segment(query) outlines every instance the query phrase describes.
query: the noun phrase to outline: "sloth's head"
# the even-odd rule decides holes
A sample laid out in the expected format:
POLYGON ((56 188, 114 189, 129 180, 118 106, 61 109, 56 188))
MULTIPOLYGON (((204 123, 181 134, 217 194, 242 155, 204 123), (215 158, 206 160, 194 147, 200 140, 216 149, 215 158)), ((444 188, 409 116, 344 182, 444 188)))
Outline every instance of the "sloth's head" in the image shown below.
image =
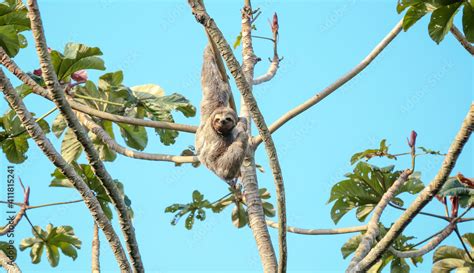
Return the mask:
POLYGON ((212 126, 215 131, 220 134, 225 136, 229 134, 235 126, 237 122, 237 116, 235 112, 235 111, 228 107, 221 107, 216 109, 213 113, 212 120, 212 126))

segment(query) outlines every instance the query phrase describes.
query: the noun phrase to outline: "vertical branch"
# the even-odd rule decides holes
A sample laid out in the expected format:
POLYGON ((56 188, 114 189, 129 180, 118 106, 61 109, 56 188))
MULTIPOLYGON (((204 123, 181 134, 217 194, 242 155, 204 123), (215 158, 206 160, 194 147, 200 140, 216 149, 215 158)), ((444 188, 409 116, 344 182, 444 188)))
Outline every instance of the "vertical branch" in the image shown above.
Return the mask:
POLYGON ((92 273, 100 273, 100 248, 99 231, 98 227, 96 223, 94 223, 93 228, 93 232, 92 249, 91 253, 92 257, 91 259, 92 259, 91 265, 92 273))
POLYGON ((379 233, 379 223, 382 213, 396 193, 401 186, 407 181, 408 177, 412 172, 411 170, 405 170, 393 184, 384 194, 379 202, 374 209, 373 215, 368 223, 367 230, 363 236, 359 245, 356 250, 354 255, 350 263, 346 272, 352 272, 353 267, 364 258, 369 251, 372 245, 379 233))
POLYGON ((354 268, 354 272, 364 272, 380 259, 381 255, 386 251, 395 239, 401 233, 417 214, 421 211, 423 207, 431 201, 433 197, 437 194, 448 178, 464 146, 467 142, 474 128, 474 104, 471 103, 469 111, 460 129, 451 145, 449 150, 445 157, 441 167, 438 173, 428 186, 420 193, 414 201, 392 226, 387 233, 371 250, 365 258, 361 260, 359 264, 354 268))
POLYGON ((101 181, 109 197, 117 210, 120 226, 124 236, 128 252, 135 272, 142 272, 144 271, 133 225, 128 214, 126 205, 115 183, 105 168, 86 131, 79 122, 67 100, 58 80, 53 67, 48 50, 38 5, 36 0, 28 0, 29 14, 33 34, 44 80, 48 90, 52 94, 53 100, 66 120, 68 125, 73 131, 77 139, 83 147, 89 161, 95 173, 101 181))
MULTIPOLYGON (((241 84, 237 83, 238 87, 241 92, 241 99, 244 103, 241 104, 241 115, 247 118, 250 126, 250 117, 251 115, 254 119, 258 129, 261 134, 266 134, 265 144, 275 182, 276 190, 278 214, 279 219, 278 224, 279 251, 278 272, 282 273, 286 272, 287 262, 287 249, 286 234, 287 230, 286 223, 286 207, 284 187, 282 174, 277 155, 276 149, 262 114, 259 109, 256 101, 253 95, 254 67, 257 62, 257 58, 254 52, 252 42, 252 25, 253 11, 250 0, 245 0, 242 12, 242 52, 243 58, 242 71, 235 71, 231 74, 237 79, 238 73, 246 79, 241 79, 241 84)), ((230 63, 237 62, 231 51, 227 59, 224 57, 231 72, 230 63)), ((229 47, 226 41, 219 46, 229 47)), ((266 231, 269 228, 265 227, 266 231)))
POLYGON ((130 267, 121 243, 110 222, 104 213, 96 197, 83 180, 75 171, 73 167, 67 163, 61 155, 57 152, 52 144, 45 135, 42 130, 26 107, 23 102, 6 77, 1 68, 0 70, 0 88, 9 104, 16 113, 28 133, 38 146, 48 158, 69 180, 79 192, 95 221, 103 231, 110 245, 122 272, 131 272, 130 267))

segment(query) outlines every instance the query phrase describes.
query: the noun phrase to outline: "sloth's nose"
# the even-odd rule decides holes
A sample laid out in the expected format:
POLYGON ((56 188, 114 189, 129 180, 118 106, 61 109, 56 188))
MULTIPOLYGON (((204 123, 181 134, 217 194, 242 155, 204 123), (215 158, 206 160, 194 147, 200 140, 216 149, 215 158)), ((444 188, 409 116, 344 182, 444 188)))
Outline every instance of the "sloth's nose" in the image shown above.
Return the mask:
POLYGON ((220 120, 220 122, 223 126, 226 122, 226 120, 220 120))

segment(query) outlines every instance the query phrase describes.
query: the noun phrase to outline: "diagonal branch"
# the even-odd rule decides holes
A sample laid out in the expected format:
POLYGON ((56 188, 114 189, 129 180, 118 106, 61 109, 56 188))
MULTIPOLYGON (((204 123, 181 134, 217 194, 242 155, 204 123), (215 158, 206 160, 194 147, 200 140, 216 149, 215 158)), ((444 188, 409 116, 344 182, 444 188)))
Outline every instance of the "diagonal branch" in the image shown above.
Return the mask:
MULTIPOLYGON (((94 109, 70 99, 68 102, 73 109, 86 114, 106 120, 128 124, 153 128, 175 130, 183 132, 194 133, 196 132, 197 128, 196 126, 159 121, 147 120, 121 116, 112 114, 94 109)), ((0 47, 0 62, 13 74, 25 84, 32 88, 32 92, 49 100, 53 100, 52 96, 42 87, 35 82, 30 76, 20 69, 17 65, 6 53, 3 48, 0 47)))
POLYGON ((103 231, 111 247, 122 272, 130 272, 130 267, 121 243, 110 222, 104 213, 97 199, 82 178, 77 174, 72 166, 66 163, 63 157, 57 152, 52 144, 45 135, 42 130, 26 107, 23 102, 6 77, 1 68, 0 70, 0 88, 12 109, 15 111, 29 134, 38 146, 48 158, 70 181, 79 192, 95 221, 103 231))
POLYGON ((395 248, 391 247, 389 249, 390 252, 394 255, 399 258, 412 258, 422 256, 426 254, 434 249, 454 231, 456 225, 453 223, 451 223, 447 226, 440 232, 434 237, 431 240, 431 241, 419 249, 415 250, 403 251, 396 250, 395 248))
POLYGON ((271 39, 274 45, 273 51, 274 49, 273 59, 271 59, 270 65, 266 73, 265 74, 260 76, 253 80, 253 85, 257 85, 262 83, 267 82, 274 78, 278 70, 280 62, 283 58, 280 59, 278 55, 278 21, 276 13, 275 13, 273 18, 275 26, 271 26, 275 28, 273 30, 272 28, 273 34, 273 39, 271 39))
POLYGON ((368 223, 366 232, 363 236, 359 245, 356 250, 352 259, 346 271, 347 272, 352 272, 353 268, 362 260, 369 251, 376 239, 379 233, 379 224, 381 216, 383 212, 400 187, 406 182, 409 176, 412 172, 412 170, 408 169, 401 173, 401 174, 398 178, 392 185, 383 195, 381 199, 378 203, 374 209, 373 214, 371 218, 368 223))
POLYGON ((21 273, 21 271, 17 264, 10 259, 3 251, 4 250, 0 250, 0 265, 9 273, 21 273))
POLYGON ((86 131, 79 122, 68 102, 58 80, 53 67, 48 50, 38 5, 36 0, 27 0, 29 9, 28 13, 31 23, 31 27, 33 34, 44 80, 48 90, 52 95, 54 102, 63 116, 66 120, 68 125, 73 131, 77 139, 83 147, 89 161, 95 173, 102 183, 108 196, 116 208, 119 220, 120 226, 124 236, 128 252, 135 272, 142 272, 144 271, 133 225, 129 216, 125 202, 120 193, 115 182, 107 171, 86 131))
MULTIPOLYGON (((359 232, 367 230, 367 225, 362 225, 364 226, 357 226, 345 228, 325 229, 305 229, 296 227, 288 226, 287 227, 287 231, 292 233, 304 235, 334 235, 352 233, 359 232)), ((266 221, 268 226, 272 227, 273 228, 278 228, 278 223, 276 223, 272 221, 267 219, 266 221)))
POLYGON ((468 52, 472 55, 474 55, 474 47, 465 37, 457 27, 453 24, 453 25, 451 28, 451 32, 455 37, 468 52))
MULTIPOLYGON (((402 21, 400 21, 376 47, 355 67, 336 81, 327 87, 322 91, 306 101, 302 104, 289 111, 277 120, 272 124, 270 125, 269 129, 272 134, 274 132, 283 125, 290 120, 308 109, 321 101, 346 83, 357 75, 367 67, 386 47, 400 32, 402 28, 402 21)), ((262 137, 257 135, 254 139, 255 145, 259 145, 262 141, 262 137)))
POLYGON ((412 220, 423 208, 427 204, 431 201, 433 197, 437 194, 448 178, 464 146, 467 142, 471 134, 474 127, 474 104, 471 104, 469 111, 459 131, 454 139, 438 173, 428 186, 420 193, 414 201, 400 217, 391 227, 387 233, 372 249, 368 254, 357 266, 355 272, 364 272, 373 265, 390 246, 395 238, 401 234, 405 228, 412 220))
POLYGON ((124 147, 119 144, 112 138, 108 134, 103 128, 96 123, 89 117, 81 113, 76 112, 77 115, 81 123, 89 130, 93 133, 105 144, 111 149, 122 155, 133 158, 138 159, 154 161, 167 161, 177 163, 191 163, 200 162, 196 156, 180 156, 160 154, 153 154, 136 151, 124 147))

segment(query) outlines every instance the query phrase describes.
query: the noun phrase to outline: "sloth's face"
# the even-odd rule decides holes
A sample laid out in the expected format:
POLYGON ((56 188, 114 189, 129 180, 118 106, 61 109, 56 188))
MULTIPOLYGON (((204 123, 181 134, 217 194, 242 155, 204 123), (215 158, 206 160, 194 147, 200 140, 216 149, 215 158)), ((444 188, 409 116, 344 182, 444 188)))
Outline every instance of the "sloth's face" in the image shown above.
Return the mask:
POLYGON ((224 109, 226 110, 219 111, 215 114, 213 119, 212 124, 213 127, 216 132, 222 135, 228 135, 236 125, 236 115, 234 111, 230 109, 224 109))

